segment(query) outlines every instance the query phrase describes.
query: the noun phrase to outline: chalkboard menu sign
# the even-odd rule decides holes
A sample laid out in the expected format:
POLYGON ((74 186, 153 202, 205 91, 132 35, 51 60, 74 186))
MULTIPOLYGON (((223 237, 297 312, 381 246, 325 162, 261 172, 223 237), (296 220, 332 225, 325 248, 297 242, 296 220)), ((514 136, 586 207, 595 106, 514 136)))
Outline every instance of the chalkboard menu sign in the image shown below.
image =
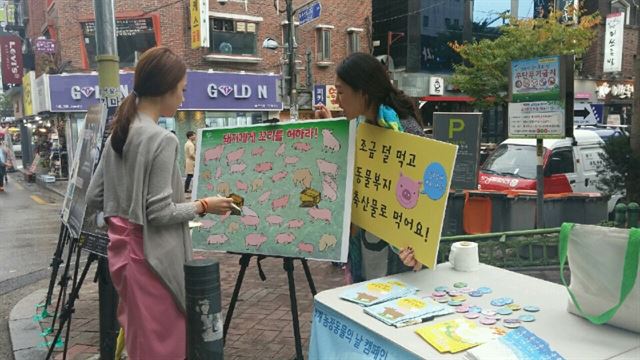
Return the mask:
POLYGON ((482 113, 457 113, 435 112, 433 116, 433 133, 435 139, 453 144, 458 145, 458 151, 452 178, 451 188, 456 190, 471 189, 477 189, 477 181, 480 149, 480 145, 482 121, 482 113))

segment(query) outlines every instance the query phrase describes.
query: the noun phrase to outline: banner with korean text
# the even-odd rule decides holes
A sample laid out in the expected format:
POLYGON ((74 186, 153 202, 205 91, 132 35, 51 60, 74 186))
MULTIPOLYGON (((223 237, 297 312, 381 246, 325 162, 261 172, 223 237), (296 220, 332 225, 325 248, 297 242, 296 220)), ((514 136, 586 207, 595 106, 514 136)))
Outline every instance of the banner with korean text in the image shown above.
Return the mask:
POLYGON ((198 136, 193 199, 219 195, 231 197, 240 211, 222 216, 208 215, 200 220, 201 226, 192 233, 194 248, 209 250, 338 261, 346 262, 349 234, 354 156, 355 124, 343 119, 267 124, 239 127, 200 129, 198 136))
POLYGON ((354 175, 352 210, 352 222, 398 248, 413 247, 417 260, 432 269, 435 267, 444 216, 458 146, 366 124, 361 124, 358 129, 356 140, 356 161, 354 175))

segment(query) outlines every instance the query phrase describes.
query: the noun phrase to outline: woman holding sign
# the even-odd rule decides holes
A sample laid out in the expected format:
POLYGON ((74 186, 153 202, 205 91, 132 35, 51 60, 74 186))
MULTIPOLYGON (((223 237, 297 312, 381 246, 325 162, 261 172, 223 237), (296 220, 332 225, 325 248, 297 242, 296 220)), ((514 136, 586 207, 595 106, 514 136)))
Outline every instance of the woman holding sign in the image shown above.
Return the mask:
POLYGON ((125 332, 125 343, 130 359, 185 359, 186 355, 185 291, 183 265, 192 255, 192 246, 187 221, 205 213, 224 214, 231 210, 232 198, 211 197, 186 203, 177 161, 179 143, 175 136, 158 125, 159 117, 172 117, 184 99, 183 94, 187 82, 185 62, 167 48, 157 47, 145 52, 136 66, 133 89, 118 108, 111 126, 112 132, 105 145, 100 161, 87 192, 88 205, 104 211, 110 242, 108 246, 109 268, 114 285, 120 297, 118 308, 118 319, 125 332))
MULTIPOLYGON (((392 85, 386 69, 374 56, 363 53, 355 53, 345 58, 338 67, 335 83, 339 104, 348 119, 357 119, 373 125, 421 136, 425 135, 420 123, 420 117, 412 100, 392 85)), ((352 224, 347 268, 354 283, 410 270, 417 271, 423 267, 415 258, 412 248, 396 249, 383 240, 352 224)), ((325 106, 318 105, 315 112, 317 118, 331 118, 332 114, 325 106)))

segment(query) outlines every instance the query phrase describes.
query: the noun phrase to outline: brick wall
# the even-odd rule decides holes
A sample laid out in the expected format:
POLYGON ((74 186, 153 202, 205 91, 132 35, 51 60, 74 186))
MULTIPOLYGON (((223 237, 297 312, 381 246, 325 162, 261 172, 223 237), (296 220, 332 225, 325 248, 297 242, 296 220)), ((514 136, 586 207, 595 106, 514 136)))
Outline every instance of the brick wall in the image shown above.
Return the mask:
POLYGON ((47 0, 28 0, 28 10, 29 22, 27 25, 26 33, 29 38, 34 39, 42 35, 42 27, 46 20, 47 0))
MULTIPOLYGON (((585 76, 591 76, 597 79, 603 78, 604 47, 605 27, 601 26, 597 37, 594 41, 592 45, 583 58, 583 67, 582 74, 585 76)), ((633 69, 634 55, 636 55, 638 38, 640 33, 637 27, 635 28, 626 26, 623 37, 623 50, 622 55, 623 59, 622 66, 622 78, 626 79, 634 76, 633 69)))

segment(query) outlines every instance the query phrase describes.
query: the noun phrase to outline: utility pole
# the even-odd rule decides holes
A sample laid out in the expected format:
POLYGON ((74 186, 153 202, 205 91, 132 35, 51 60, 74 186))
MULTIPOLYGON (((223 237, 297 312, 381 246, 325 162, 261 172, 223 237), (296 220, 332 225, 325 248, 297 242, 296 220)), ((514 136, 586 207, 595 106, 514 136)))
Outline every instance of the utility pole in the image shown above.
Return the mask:
POLYGON ((511 0, 511 16, 517 20, 518 18, 518 14, 519 0, 511 0))
POLYGON ((465 0, 464 5, 463 33, 463 42, 472 42, 473 11, 472 12, 473 5, 473 0, 465 0))
MULTIPOLYGON (((119 58, 117 53, 116 30, 114 4, 114 0, 94 0, 97 63, 98 67, 99 84, 101 100, 108 107, 107 124, 105 128, 106 132, 120 100, 119 58)), ((99 280, 99 312, 100 344, 100 359, 113 359, 115 355, 115 344, 119 327, 116 312, 118 301, 118 297, 110 278, 107 258, 100 257, 98 264, 99 280)))
POLYGON ((289 82, 290 121, 297 121, 298 119, 297 87, 296 74, 295 53, 296 51, 294 42, 295 40, 295 28, 294 19, 293 0, 287 0, 286 7, 287 18, 289 31, 288 32, 288 65, 289 75, 288 84, 289 82))
MULTIPOLYGON (((640 95, 637 93, 633 93, 633 104, 631 126, 630 142, 631 144, 632 154, 638 159, 640 159, 640 95)), ((638 30, 638 34, 636 51, 634 65, 634 90, 637 91, 640 87, 640 30, 638 30)))

